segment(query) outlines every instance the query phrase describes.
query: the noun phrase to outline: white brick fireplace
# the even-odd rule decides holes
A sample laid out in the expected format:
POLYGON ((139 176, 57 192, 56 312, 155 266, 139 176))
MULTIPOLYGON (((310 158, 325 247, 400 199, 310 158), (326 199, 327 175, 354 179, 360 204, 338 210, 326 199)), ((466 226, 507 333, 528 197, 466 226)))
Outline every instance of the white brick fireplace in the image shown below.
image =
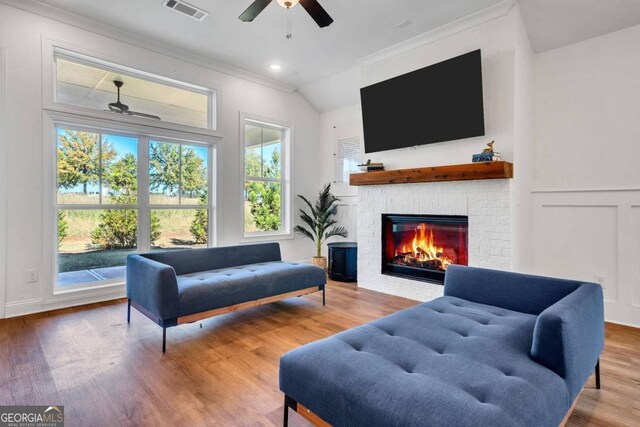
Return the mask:
POLYGON ((496 269, 511 270, 512 264, 511 187, 512 180, 508 179, 421 183, 394 185, 372 185, 359 187, 358 198, 357 232, 358 236, 358 286, 365 288, 423 301, 442 296, 443 286, 381 274, 381 259, 382 255, 381 240, 381 214, 459 215, 468 216, 469 225, 468 240, 469 265, 496 269))

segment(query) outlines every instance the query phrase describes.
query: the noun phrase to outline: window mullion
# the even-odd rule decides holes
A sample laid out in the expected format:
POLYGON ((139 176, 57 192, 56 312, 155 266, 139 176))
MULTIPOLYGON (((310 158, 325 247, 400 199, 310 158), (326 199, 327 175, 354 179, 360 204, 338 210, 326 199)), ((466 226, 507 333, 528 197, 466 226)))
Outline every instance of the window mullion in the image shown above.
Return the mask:
POLYGON ((99 205, 103 205, 102 187, 103 183, 102 178, 103 174, 102 161, 102 132, 98 133, 98 158, 99 156, 98 163, 98 177, 99 181, 98 185, 99 197, 99 205))
POLYGON ((145 137, 139 137, 138 142, 138 172, 137 181, 138 189, 137 193, 138 201, 138 252, 149 252, 151 248, 150 236, 151 224, 151 214, 149 202, 149 139, 145 137))
POLYGON ((260 149, 261 147, 260 154, 260 176, 263 177, 265 176, 264 171, 264 129, 265 128, 261 127, 261 140, 260 149))
POLYGON ((182 144, 179 144, 179 161, 178 168, 179 166, 178 175, 178 205, 182 204, 181 200, 182 192, 182 151, 183 147, 182 144))

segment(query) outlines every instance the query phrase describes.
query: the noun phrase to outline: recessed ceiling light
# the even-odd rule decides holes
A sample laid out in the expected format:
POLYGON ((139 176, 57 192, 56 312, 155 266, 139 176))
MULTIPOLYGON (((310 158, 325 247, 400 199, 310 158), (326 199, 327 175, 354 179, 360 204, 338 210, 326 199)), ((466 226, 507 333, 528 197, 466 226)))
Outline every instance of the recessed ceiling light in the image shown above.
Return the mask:
POLYGON ((282 69, 282 66, 280 64, 274 63, 270 65, 271 70, 278 71, 282 69))

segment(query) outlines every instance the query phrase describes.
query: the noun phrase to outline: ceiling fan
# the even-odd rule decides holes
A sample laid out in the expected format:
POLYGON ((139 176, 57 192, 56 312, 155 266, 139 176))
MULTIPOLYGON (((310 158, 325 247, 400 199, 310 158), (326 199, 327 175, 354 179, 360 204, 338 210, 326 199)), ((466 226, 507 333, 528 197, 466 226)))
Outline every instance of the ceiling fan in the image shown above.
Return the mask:
MULTIPOLYGON (((319 3, 315 0, 276 0, 278 4, 288 10, 300 3, 303 7, 321 28, 329 26, 334 21, 331 17, 319 3)), ((273 0, 255 0, 239 17, 240 20, 246 22, 252 22, 273 0)))
POLYGON ((117 89, 117 102, 108 104, 109 111, 121 114, 125 114, 135 116, 158 120, 162 119, 158 116, 129 110, 129 105, 123 104, 120 100, 120 89, 125 83, 119 80, 114 80, 113 82, 117 89))

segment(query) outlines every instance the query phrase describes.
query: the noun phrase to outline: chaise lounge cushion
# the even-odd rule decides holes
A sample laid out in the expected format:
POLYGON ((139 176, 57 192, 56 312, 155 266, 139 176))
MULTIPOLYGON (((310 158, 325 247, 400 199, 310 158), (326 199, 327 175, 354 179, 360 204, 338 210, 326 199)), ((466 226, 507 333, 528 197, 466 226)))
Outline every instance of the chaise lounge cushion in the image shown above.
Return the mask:
POLYGON ((294 350, 281 358, 280 387, 284 393, 313 411, 330 424, 338 426, 348 422, 350 426, 397 426, 456 425, 527 426, 558 425, 571 403, 566 383, 557 374, 532 360, 529 356, 537 316, 445 296, 294 350))
POLYGON ((259 299, 312 287, 324 285, 326 281, 326 276, 323 269, 307 264, 277 261, 275 262, 265 262, 191 273, 177 276, 177 281, 179 297, 179 316, 187 315, 229 306, 252 300, 259 299))

